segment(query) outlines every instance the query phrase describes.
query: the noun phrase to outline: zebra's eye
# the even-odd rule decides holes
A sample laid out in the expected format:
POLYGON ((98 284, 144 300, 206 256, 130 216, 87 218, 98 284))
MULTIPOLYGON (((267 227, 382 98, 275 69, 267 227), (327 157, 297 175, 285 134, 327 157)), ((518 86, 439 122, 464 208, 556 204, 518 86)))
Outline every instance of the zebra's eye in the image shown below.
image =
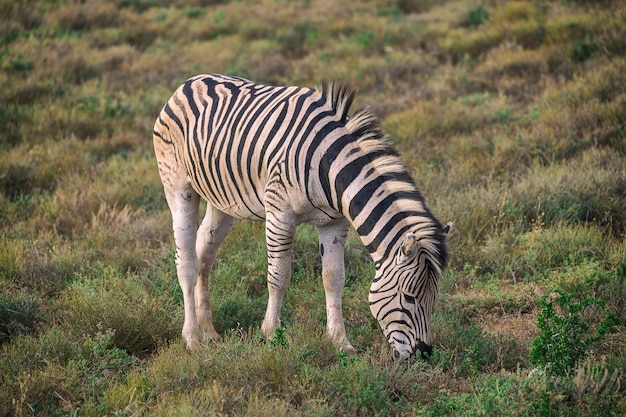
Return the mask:
POLYGON ((414 304, 415 304, 415 297, 407 294, 403 294, 404 298, 404 299, 407 303, 414 304))

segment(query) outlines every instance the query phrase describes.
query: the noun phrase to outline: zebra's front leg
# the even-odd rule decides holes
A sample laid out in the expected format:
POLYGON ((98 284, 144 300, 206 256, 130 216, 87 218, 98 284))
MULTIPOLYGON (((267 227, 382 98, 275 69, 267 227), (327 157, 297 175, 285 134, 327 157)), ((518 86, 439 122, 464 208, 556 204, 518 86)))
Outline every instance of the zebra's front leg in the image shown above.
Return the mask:
POLYGON ((320 252, 322 259, 322 275, 326 298, 327 322, 327 328, 329 336, 336 346, 340 349, 346 351, 354 351, 353 347, 347 338, 343 319, 342 308, 342 297, 345 280, 344 255, 344 250, 349 228, 348 220, 344 219, 329 226, 319 226, 318 230, 320 245, 320 252))
POLYGON ((280 321, 283 299, 290 283, 291 273, 291 264, 293 241, 296 224, 295 219, 290 215, 286 213, 273 214, 269 212, 266 215, 266 238, 268 257, 268 269, 267 280, 269 296, 266 313, 261 328, 267 339, 274 338, 276 328, 280 326, 280 321))

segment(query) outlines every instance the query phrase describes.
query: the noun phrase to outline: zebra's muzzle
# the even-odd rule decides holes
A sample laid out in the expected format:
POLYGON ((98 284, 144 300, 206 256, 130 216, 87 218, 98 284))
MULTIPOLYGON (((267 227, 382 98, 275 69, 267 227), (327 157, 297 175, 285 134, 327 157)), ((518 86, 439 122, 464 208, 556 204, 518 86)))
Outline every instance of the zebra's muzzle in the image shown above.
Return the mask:
POLYGON ((395 360, 400 360, 407 359, 411 358, 415 356, 416 352, 419 352, 420 358, 423 360, 428 361, 432 354, 432 346, 428 345, 423 342, 419 342, 416 348, 416 351, 408 355, 400 353, 397 349, 394 348, 393 353, 395 360))
POLYGON ((421 359, 425 360, 429 360, 432 355, 432 346, 420 341, 415 349, 420 352, 420 355, 421 359))

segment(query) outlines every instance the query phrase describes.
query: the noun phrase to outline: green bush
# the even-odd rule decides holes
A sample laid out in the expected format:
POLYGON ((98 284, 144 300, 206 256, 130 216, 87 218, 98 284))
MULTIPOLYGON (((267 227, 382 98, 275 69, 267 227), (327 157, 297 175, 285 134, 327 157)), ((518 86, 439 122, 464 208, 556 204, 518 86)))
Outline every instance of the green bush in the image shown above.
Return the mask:
POLYGON ((489 14, 488 10, 484 8, 482 4, 480 4, 475 7, 467 11, 465 15, 465 21, 469 26, 476 27, 480 26, 489 18, 489 14))
POLYGON ((568 294, 560 290, 556 290, 540 300, 540 311, 538 316, 539 336, 533 341, 529 359, 533 365, 545 367, 546 371, 552 375, 567 375, 573 372, 576 366, 595 346, 612 327, 619 323, 618 318, 605 311, 606 303, 594 297, 588 297, 576 302, 573 294, 568 294))

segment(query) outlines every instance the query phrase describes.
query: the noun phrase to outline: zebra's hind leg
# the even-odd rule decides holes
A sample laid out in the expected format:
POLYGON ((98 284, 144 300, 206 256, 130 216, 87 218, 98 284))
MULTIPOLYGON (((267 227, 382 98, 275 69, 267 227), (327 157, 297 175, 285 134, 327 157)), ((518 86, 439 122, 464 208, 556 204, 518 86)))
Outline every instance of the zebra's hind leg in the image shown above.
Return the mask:
POLYGON ((342 297, 345 280, 344 257, 344 249, 348 233, 349 225, 348 220, 344 219, 336 223, 325 226, 318 226, 318 230, 320 245, 320 252, 322 259, 322 275, 326 299, 327 321, 327 328, 329 336, 336 346, 340 349, 346 351, 354 351, 353 347, 347 338, 343 319, 342 308, 342 297))
POLYGON ((184 321, 182 334, 188 349, 194 349, 200 345, 200 331, 196 315, 194 295, 194 289, 196 285, 199 264, 195 246, 198 224, 199 196, 185 180, 170 177, 167 181, 163 181, 167 201, 172 214, 174 238, 176 245, 176 264, 179 283, 183 294, 184 308, 184 321))
POLYGON ((266 239, 268 255, 268 272, 267 276, 268 290, 269 295, 266 313, 261 327, 266 338, 270 339, 274 337, 276 328, 280 326, 280 319, 283 299, 289 285, 291 276, 291 264, 293 241, 296 225, 295 219, 289 213, 281 212, 277 214, 268 211, 266 214, 266 239))
POLYGON ((196 245, 196 249, 199 260, 200 266, 198 273, 198 277, 195 288, 195 305, 197 319, 203 342, 209 339, 214 341, 219 340, 220 336, 214 329, 209 297, 210 279, 210 272, 216 256, 217 250, 230 230, 234 222, 232 217, 208 205, 206 214, 198 231, 196 245))

